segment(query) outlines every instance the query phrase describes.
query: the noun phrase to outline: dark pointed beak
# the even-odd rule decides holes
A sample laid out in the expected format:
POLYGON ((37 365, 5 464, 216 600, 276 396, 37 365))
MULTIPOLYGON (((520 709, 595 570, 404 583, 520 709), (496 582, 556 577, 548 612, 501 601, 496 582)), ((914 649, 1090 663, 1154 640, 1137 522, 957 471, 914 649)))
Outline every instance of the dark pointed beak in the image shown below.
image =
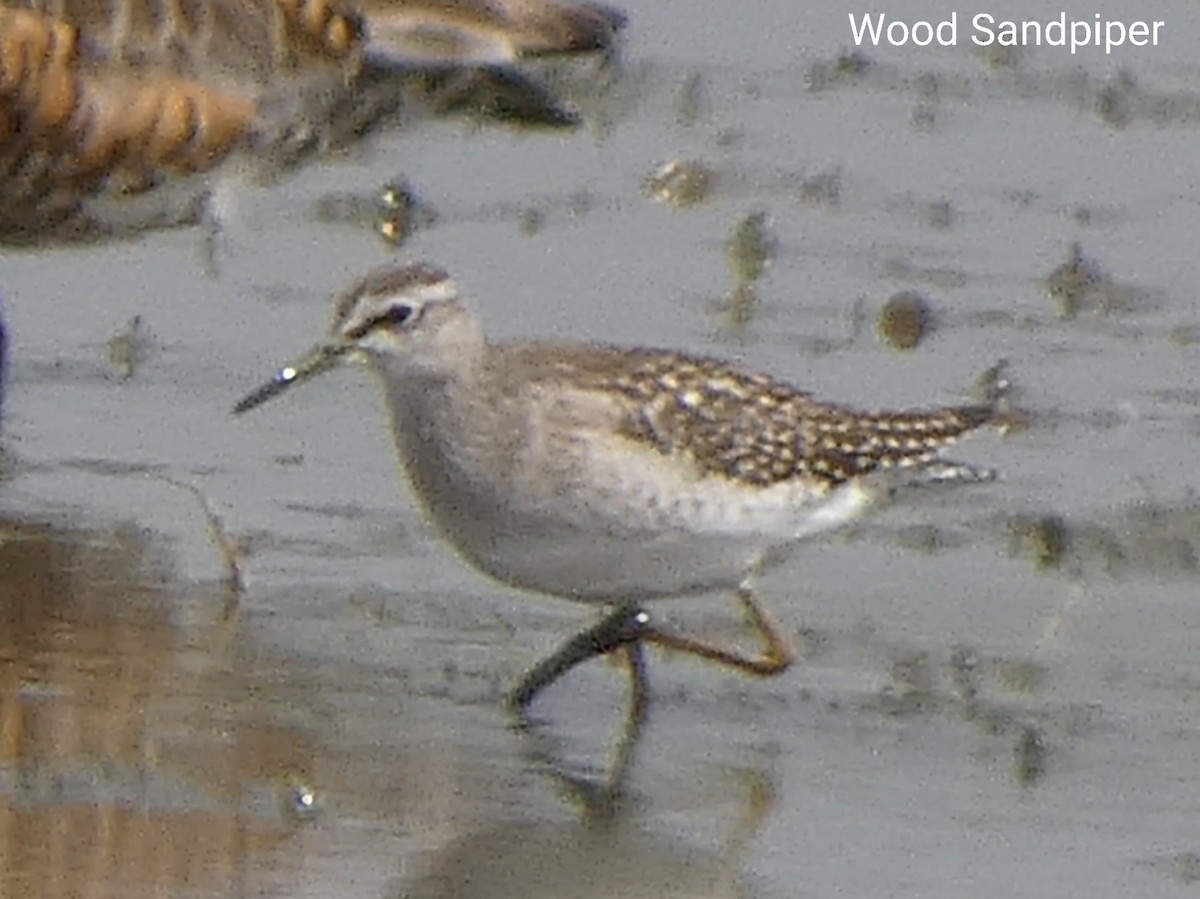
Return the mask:
POLYGON ((280 369, 272 379, 248 394, 235 404, 232 411, 236 415, 249 411, 284 392, 295 385, 319 375, 337 366, 343 357, 355 347, 350 343, 324 343, 315 346, 293 363, 280 369))

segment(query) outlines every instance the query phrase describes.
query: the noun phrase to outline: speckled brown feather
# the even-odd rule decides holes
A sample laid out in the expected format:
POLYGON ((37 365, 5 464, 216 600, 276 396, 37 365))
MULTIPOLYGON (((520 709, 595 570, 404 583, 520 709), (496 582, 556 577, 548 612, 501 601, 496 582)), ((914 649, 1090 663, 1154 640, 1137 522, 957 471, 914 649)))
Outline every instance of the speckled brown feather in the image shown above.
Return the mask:
POLYGON ((215 90, 198 82, 164 74, 154 77, 130 71, 95 73, 80 58, 80 36, 74 26, 40 13, 0 7, 0 232, 34 234, 44 228, 66 222, 76 214, 84 198, 102 189, 131 194, 155 185, 161 176, 204 172, 214 166, 250 134, 256 106, 245 98, 215 90))
POLYGON ((624 437, 652 446, 664 454, 688 457, 703 471, 762 488, 803 476, 831 488, 872 472, 930 464, 962 436, 996 419, 995 403, 908 411, 862 412, 819 401, 787 383, 713 359, 653 349, 608 347, 576 343, 529 342, 493 345, 491 385, 500 395, 518 393, 532 383, 573 384, 584 390, 601 391, 616 400, 626 412, 619 431, 624 437))
MULTIPOLYGON (((50 235, 70 239, 191 220, 206 189, 201 176, 241 149, 259 172, 274 174, 316 151, 356 139, 370 125, 408 103, 435 111, 453 109, 452 100, 465 97, 463 81, 447 70, 455 60, 430 58, 431 67, 398 65, 392 80, 367 61, 369 40, 365 6, 380 16, 392 10, 416 23, 445 22, 465 29, 470 22, 507 38, 514 55, 547 50, 572 51, 612 41, 621 19, 589 4, 426 0, 0 0, 0 240, 22 242, 50 235), (565 28, 557 48, 549 25, 565 28), (145 202, 160 186, 161 205, 145 202)), ((569 124, 573 121, 538 84, 515 77, 479 77, 478 89, 496 102, 497 113, 548 124, 569 124)))
POLYGON ((122 71, 215 79, 227 74, 240 80, 265 83, 287 69, 326 62, 342 66, 358 52, 365 29, 357 10, 343 0, 102 0, 0 0, 0 5, 23 10, 78 30, 81 35, 78 69, 112 74, 122 71))
POLYGON ((714 360, 668 353, 634 351, 627 371, 614 376, 607 385, 633 401, 625 435, 652 444, 666 454, 686 454, 706 471, 763 487, 798 477, 817 478, 833 486, 878 470, 916 466, 931 461, 962 435, 990 421, 993 410, 984 406, 949 407, 928 411, 864 413, 816 401, 800 390, 764 375, 749 373, 714 360))
MULTIPOLYGON (((61 0, 41 3, 0 0, 0 232, 8 239, 34 238, 45 230, 86 231, 84 204, 94 196, 128 197, 155 187, 167 179, 207 172, 248 141, 260 117, 256 99, 219 77, 204 81, 189 76, 190 67, 174 62, 207 42, 253 59, 236 41, 224 40, 206 19, 195 3, 162 4, 159 0, 122 0, 111 9, 105 4, 78 5, 61 0), (157 11, 157 27, 136 27, 157 11), (98 15, 113 16, 108 24, 93 21, 98 15), (75 19, 90 27, 84 32, 75 19)), ((277 0, 276 40, 306 46, 335 58, 358 32, 324 0, 277 0)), ((272 52, 266 49, 258 59, 264 69, 272 52)))

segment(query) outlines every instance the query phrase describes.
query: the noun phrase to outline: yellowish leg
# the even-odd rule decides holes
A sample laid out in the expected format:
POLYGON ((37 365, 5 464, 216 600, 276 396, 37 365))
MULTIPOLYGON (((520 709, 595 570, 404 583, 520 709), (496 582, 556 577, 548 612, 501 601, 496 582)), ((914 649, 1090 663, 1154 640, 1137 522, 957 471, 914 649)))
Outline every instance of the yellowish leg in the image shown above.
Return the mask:
POLYGON ((630 675, 630 700, 624 729, 615 749, 609 781, 609 795, 614 796, 618 792, 631 763, 634 752, 645 724, 648 706, 645 661, 642 645, 638 642, 626 644, 621 650, 630 675))
MULTIPOLYGON (((634 604, 624 604, 616 607, 595 625, 577 635, 536 666, 509 696, 509 705, 517 713, 523 712, 541 691, 577 665, 619 649, 645 643, 671 650, 690 654, 731 667, 752 675, 766 677, 780 674, 792 664, 795 654, 790 642, 755 598, 750 586, 742 586, 736 593, 749 622, 760 638, 763 648, 760 655, 752 656, 699 639, 662 630, 649 622, 649 616, 634 604)), ((639 656, 630 662, 633 673, 633 706, 645 704, 645 681, 644 664, 639 656)))
POLYGON ((608 779, 600 788, 567 777, 567 784, 593 815, 602 816, 611 812, 629 768, 646 719, 648 700, 643 645, 647 643, 720 663, 756 676, 767 677, 783 672, 794 661, 794 651, 788 639, 756 600, 748 585, 738 589, 737 597, 764 646, 760 655, 750 656, 701 640, 663 631, 649 623, 649 616, 634 604, 622 604, 612 609, 596 624, 575 636, 532 669, 508 698, 509 706, 524 724, 526 709, 543 689, 576 666, 593 658, 620 651, 629 671, 631 688, 629 709, 623 732, 616 745, 608 779))
POLYGON ((591 628, 577 635, 532 670, 509 697, 509 705, 522 725, 526 725, 525 710, 540 690, 577 665, 594 657, 615 651, 619 653, 628 670, 630 681, 630 701, 622 733, 616 742, 606 779, 600 784, 560 773, 561 781, 573 798, 580 803, 590 818, 603 819, 613 814, 645 722, 648 703, 644 651, 638 635, 643 613, 634 606, 626 605, 613 610, 591 628))
POLYGON ((768 614, 756 600, 750 587, 744 586, 737 590, 737 599, 742 605, 748 621, 762 641, 763 650, 759 656, 748 656, 734 650, 688 636, 673 634, 648 625, 643 628, 640 634, 641 641, 664 648, 690 654, 731 667, 752 675, 766 677, 780 674, 792 664, 795 654, 791 643, 768 614))
POLYGON ((567 776, 561 778, 574 800, 580 804, 586 816, 592 820, 603 820, 611 818, 618 812, 626 777, 632 766, 635 752, 645 725, 648 710, 644 652, 641 642, 631 642, 617 649, 629 672, 631 686, 630 703, 622 731, 613 748, 605 780, 599 783, 567 776))

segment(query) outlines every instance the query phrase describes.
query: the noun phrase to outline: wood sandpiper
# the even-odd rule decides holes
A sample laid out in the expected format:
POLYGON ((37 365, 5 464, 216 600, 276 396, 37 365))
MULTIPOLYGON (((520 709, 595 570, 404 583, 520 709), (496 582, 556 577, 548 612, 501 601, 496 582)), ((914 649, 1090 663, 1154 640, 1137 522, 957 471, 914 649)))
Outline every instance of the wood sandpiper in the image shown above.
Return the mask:
POLYGON ((531 340, 491 342, 448 274, 429 264, 393 264, 368 274, 338 299, 329 337, 234 406, 237 415, 348 358, 363 361, 381 377, 398 451, 416 497, 447 542, 473 567, 499 581, 527 591, 607 606, 606 616, 535 667, 509 697, 513 708, 522 712, 538 692, 581 661, 621 649, 632 671, 635 705, 644 702, 643 643, 680 650, 760 676, 780 674, 794 659, 790 642, 755 600, 755 575, 786 558, 804 540, 856 520, 876 497, 900 484, 989 480, 992 473, 940 458, 943 450, 963 435, 996 420, 1005 381, 997 380, 988 402, 920 411, 862 413, 825 403, 781 381, 718 360, 662 350, 531 340), (764 645, 758 657, 656 627, 641 607, 647 600, 732 590, 764 645))

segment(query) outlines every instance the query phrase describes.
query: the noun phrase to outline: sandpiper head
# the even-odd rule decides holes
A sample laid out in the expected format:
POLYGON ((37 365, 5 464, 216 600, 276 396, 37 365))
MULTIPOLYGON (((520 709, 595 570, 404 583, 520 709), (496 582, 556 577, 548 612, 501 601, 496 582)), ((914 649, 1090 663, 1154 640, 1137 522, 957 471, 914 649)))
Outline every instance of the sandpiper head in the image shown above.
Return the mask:
POLYGON ((402 263, 383 266, 369 273, 338 298, 329 337, 234 405, 235 415, 250 410, 292 386, 333 368, 344 359, 364 361, 382 368, 398 362, 416 374, 435 377, 453 375, 482 343, 483 339, 475 319, 460 296, 453 280, 441 268, 425 263, 402 263))

